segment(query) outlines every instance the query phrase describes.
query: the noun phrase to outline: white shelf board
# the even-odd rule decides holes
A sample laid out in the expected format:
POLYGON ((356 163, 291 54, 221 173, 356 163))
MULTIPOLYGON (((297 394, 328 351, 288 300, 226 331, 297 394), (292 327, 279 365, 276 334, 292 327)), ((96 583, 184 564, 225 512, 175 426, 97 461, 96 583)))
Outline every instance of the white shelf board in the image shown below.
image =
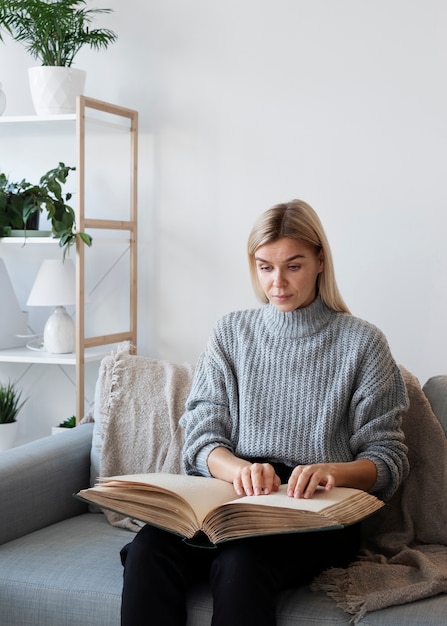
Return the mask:
MULTIPOLYGON (((27 123, 31 124, 76 122, 76 114, 62 114, 58 115, 49 115, 45 116, 35 115, 7 116, 0 116, 0 124, 9 125, 27 123)), ((86 114, 85 119, 86 123, 92 123, 99 127, 121 129, 126 132, 129 132, 130 121, 126 117, 124 120, 120 119, 116 119, 116 115, 110 113, 102 114, 102 118, 100 112, 94 111, 94 113, 86 114)))
MULTIPOLYGON (((5 349, 0 350, 0 362, 21 363, 53 364, 72 365, 76 365, 76 357, 75 353, 63 354, 53 354, 42 351, 32 350, 25 347, 5 349)), ((103 347, 101 348, 89 348, 85 350, 85 362, 93 362, 102 360, 102 358, 110 354, 110 347, 107 349, 103 347)))
POLYGON ((0 123, 5 124, 11 124, 27 122, 28 123, 56 122, 65 121, 76 121, 76 114, 63 114, 61 115, 57 115, 41 116, 37 115, 13 116, 0 116, 0 123))
POLYGON ((19 244, 23 245, 36 244, 55 244, 59 245, 59 239, 51 237, 14 237, 8 236, 6 237, 0 237, 0 243, 2 244, 15 245, 19 244))

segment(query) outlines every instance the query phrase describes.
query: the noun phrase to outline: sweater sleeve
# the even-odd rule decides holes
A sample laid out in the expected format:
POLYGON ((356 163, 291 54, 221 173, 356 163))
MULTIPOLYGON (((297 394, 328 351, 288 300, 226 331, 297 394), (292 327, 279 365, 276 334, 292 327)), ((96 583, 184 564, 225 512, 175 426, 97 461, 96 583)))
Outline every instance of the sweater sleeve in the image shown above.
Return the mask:
POLYGON ((186 402, 186 410, 180 420, 180 425, 184 428, 185 438, 183 449, 183 470, 188 474, 211 475, 207 465, 208 454, 216 447, 225 447, 234 452, 233 442, 237 440, 234 423, 230 418, 230 414, 232 398, 237 398, 237 383, 231 368, 218 348, 218 341, 214 332, 209 341, 207 348, 198 360, 190 392, 186 402))
POLYGON ((370 491, 383 500, 389 499, 409 473, 408 450, 404 440, 404 434, 401 428, 402 413, 408 409, 408 397, 404 380, 399 368, 392 357, 385 336, 379 331, 375 336, 362 365, 359 369, 358 384, 351 403, 351 416, 353 433, 350 444, 356 459, 365 458, 371 460, 377 467, 377 479, 370 491))

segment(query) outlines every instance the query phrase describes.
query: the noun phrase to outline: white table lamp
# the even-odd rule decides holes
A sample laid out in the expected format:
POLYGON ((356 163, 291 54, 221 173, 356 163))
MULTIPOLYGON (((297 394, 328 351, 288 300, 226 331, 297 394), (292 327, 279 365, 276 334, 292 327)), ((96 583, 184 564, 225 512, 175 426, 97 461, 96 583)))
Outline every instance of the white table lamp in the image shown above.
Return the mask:
POLYGON ((45 324, 43 338, 43 347, 46 352, 55 354, 70 353, 75 350, 75 326, 73 320, 64 307, 75 304, 75 266, 72 260, 68 259, 64 260, 43 260, 27 301, 27 306, 55 306, 55 310, 45 324))

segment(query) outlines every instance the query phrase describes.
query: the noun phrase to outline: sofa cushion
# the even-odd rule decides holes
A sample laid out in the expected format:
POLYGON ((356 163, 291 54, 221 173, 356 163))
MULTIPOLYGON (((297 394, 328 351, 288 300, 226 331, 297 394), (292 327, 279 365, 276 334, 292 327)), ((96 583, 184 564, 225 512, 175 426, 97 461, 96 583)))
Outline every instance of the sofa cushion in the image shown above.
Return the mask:
POLYGON ((122 569, 119 559, 119 552, 122 546, 134 537, 133 533, 110 526, 103 515, 85 513, 50 526, 3 545, 0 549, 0 583, 2 600, 0 604, 0 623, 9 626, 22 626, 26 624, 41 624, 47 626, 77 626, 81 624, 91 626, 119 625, 120 594, 122 586, 122 569))
MULTIPOLYGON (((123 570, 120 562, 119 553, 123 545, 134 538, 134 533, 109 525, 104 516, 88 513, 58 523, 0 547, 0 582, 2 601, 0 605, 0 624, 7 626, 21 626, 28 624, 51 626, 119 626, 123 570)), ((278 622, 279 626, 319 624, 323 626, 348 625, 349 617, 336 607, 334 602, 323 594, 313 593, 307 588, 287 593, 277 609, 282 617, 278 622)), ((212 614, 212 600, 208 584, 193 586, 188 597, 188 626, 210 626, 212 614)))
MULTIPOLYGON (((104 516, 87 513, 63 521, 0 546, 0 624, 7 626, 23 626, 28 623, 37 626, 119 626, 123 570, 118 555, 122 546, 133 538, 133 533, 110 526, 104 516)), ((337 607, 334 601, 323 593, 311 592, 307 586, 282 593, 277 604, 278 626, 347 626, 351 617, 337 607)), ((394 626, 398 624, 438 626, 445 623, 446 607, 446 595, 441 595, 430 599, 368 613, 359 623, 364 626, 394 626)), ((208 584, 192 586, 187 598, 188 614, 187 626, 211 626, 212 600, 208 584)))

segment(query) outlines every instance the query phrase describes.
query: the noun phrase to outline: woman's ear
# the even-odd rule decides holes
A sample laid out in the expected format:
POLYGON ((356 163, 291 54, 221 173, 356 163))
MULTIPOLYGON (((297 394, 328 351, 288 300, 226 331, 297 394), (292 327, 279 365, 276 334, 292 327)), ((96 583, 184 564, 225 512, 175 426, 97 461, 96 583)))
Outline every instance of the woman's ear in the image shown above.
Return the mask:
POLYGON ((322 248, 319 252, 319 273, 322 273, 324 269, 324 254, 322 248))

